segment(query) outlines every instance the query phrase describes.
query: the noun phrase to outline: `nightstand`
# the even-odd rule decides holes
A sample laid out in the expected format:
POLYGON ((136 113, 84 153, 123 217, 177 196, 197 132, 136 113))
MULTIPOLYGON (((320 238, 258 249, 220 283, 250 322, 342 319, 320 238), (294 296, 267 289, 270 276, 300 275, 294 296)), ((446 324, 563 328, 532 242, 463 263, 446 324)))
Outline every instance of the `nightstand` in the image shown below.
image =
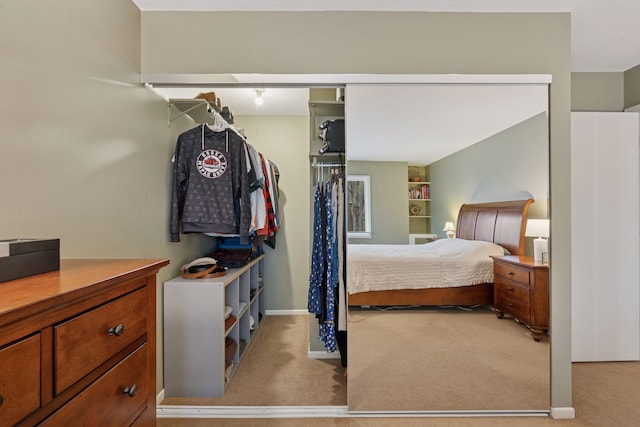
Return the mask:
POLYGON ((494 256, 494 302, 493 309, 496 315, 500 319, 507 315, 513 318, 516 322, 525 324, 531 331, 531 335, 535 341, 539 341, 549 331, 549 294, 548 265, 537 262, 531 257, 519 256, 506 256, 500 257, 494 256))

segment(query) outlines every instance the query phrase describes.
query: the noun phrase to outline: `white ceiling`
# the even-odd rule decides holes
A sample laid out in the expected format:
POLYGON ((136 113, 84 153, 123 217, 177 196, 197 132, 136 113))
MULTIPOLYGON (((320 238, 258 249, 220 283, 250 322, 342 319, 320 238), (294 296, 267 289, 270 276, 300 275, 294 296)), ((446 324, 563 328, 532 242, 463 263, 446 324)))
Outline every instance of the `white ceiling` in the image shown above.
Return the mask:
POLYGON ((640 64, 640 0, 393 0, 193 0, 131 0, 143 11, 159 10, 182 11, 364 11, 499 12, 570 12, 572 24, 571 32, 572 44, 572 72, 622 72, 640 64))
POLYGON ((347 125, 347 141, 360 141, 348 145, 349 160, 390 161, 410 161, 414 163, 430 164, 541 113, 547 111, 547 85, 423 85, 397 86, 357 86, 347 89, 346 111, 349 118, 347 125), (384 99, 386 108, 381 112, 379 99, 384 99))

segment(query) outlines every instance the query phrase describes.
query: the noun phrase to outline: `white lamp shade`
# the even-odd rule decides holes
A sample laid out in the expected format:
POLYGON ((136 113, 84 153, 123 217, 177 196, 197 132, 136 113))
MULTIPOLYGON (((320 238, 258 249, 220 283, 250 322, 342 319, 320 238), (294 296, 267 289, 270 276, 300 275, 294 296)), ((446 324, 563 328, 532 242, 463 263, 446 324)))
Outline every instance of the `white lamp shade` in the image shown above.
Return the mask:
POLYGON ((453 222, 446 222, 443 231, 446 231, 446 234, 449 239, 453 239, 455 236, 455 228, 453 222))
POLYGON ((532 237, 537 237, 534 240, 534 260, 537 262, 543 262, 543 254, 548 252, 548 244, 547 240, 543 239, 549 237, 549 219, 528 219, 525 232, 525 236, 532 237))
POLYGON ((549 237, 549 219, 528 219, 527 224, 525 232, 525 236, 530 237, 549 237))

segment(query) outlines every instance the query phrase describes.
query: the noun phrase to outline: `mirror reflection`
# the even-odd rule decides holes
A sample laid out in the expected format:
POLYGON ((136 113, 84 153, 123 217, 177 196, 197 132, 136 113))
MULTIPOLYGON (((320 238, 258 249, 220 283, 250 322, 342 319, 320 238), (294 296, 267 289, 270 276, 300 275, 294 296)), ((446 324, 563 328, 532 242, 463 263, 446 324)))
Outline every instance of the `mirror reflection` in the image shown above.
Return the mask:
POLYGON ((349 175, 347 178, 347 184, 345 189, 347 202, 345 207, 346 211, 347 233, 348 237, 370 237, 371 229, 370 218, 371 214, 370 209, 370 177, 363 175, 349 175))
POLYGON ((348 404, 350 411, 545 410, 549 409, 548 260, 544 247, 549 232, 527 231, 529 220, 544 220, 548 226, 548 92, 546 86, 484 85, 414 85, 368 86, 348 86, 346 92, 347 174, 370 175, 371 231, 369 238, 350 238, 347 253, 349 356, 348 404), (379 110, 383 99, 386 111, 379 110))

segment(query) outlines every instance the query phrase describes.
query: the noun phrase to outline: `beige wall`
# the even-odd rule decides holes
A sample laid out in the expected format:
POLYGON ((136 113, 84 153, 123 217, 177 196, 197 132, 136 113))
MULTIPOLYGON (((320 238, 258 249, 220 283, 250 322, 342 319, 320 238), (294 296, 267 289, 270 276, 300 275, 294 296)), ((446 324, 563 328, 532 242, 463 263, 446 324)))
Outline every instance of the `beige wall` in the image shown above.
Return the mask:
MULTIPOLYGON (((139 83, 140 61, 140 11, 128 0, 69 0, 62 2, 23 0, 2 2, 0 16, 0 93, 4 94, 0 107, 0 235, 4 238, 27 237, 60 238, 62 258, 170 258, 171 264, 160 271, 158 285, 177 274, 179 266, 203 252, 208 242, 198 236, 186 236, 181 244, 169 243, 168 228, 171 158, 178 133, 195 124, 185 118, 167 127, 167 102, 139 83)), ((162 295, 159 291, 157 324, 162 325, 162 295)), ((162 334, 158 333, 158 349, 162 350, 162 334)), ((162 352, 158 350, 158 366, 162 367, 162 352)), ((158 385, 163 385, 160 368, 158 385)))
POLYGON ((553 241, 550 246, 553 263, 551 271, 551 289, 552 407, 571 407, 570 321, 571 285, 570 258, 570 112, 571 107, 570 42, 570 17, 569 13, 549 14, 418 13, 352 12, 210 12, 145 12, 142 16, 142 69, 144 73, 422 73, 458 73, 469 74, 500 73, 552 74, 553 82, 550 89, 551 122, 551 209, 553 241), (232 35, 233 55, 226 55, 222 61, 213 51, 210 55, 202 54, 211 50, 211 29, 215 25, 216 34, 232 35))
POLYGON ((640 104, 640 65, 638 65, 624 72, 624 108, 626 108, 640 104))
POLYGON ((309 116, 236 116, 234 126, 244 128, 249 142, 266 157, 277 165, 280 172, 279 188, 282 213, 282 228, 277 232, 275 250, 265 245, 265 300, 267 310, 306 310, 309 280, 310 216, 309 203, 310 191, 308 150, 309 144, 309 116))
POLYGON ((349 161, 347 165, 347 171, 349 175, 370 175, 370 183, 371 223, 372 233, 370 239, 349 239, 349 243, 358 244, 408 244, 409 224, 408 214, 407 183, 408 166, 407 162, 387 162, 349 161))
MULTIPOLYGON (((225 72, 340 73, 547 73, 553 76, 551 91, 551 154, 553 235, 552 252, 552 406, 571 406, 570 331, 570 219, 569 142, 570 82, 570 14, 520 14, 360 13, 203 13, 143 12, 140 47, 140 12, 127 0, 47 2, 25 1, 4 3, 0 21, 1 87, 6 100, 0 104, 0 162, 3 208, 0 226, 1 235, 61 236, 64 257, 169 257, 173 264, 162 271, 160 281, 173 276, 181 263, 203 250, 209 242, 197 236, 186 236, 182 244, 168 244, 167 231, 169 176, 167 166, 178 133, 192 125, 188 123, 166 126, 166 103, 137 83, 138 73, 221 73, 225 72), (211 48, 211 29, 214 24, 217 34, 229 35, 234 54, 221 59, 211 48), (330 47, 331 56, 319 55, 330 47), (333 31, 325 31, 329 21, 333 31)), ((162 362, 159 352, 158 387, 162 386, 162 362)))
POLYGON ((571 97, 571 111, 623 111, 625 92, 625 78, 623 73, 605 72, 580 72, 571 74, 571 82, 572 86, 571 97))

